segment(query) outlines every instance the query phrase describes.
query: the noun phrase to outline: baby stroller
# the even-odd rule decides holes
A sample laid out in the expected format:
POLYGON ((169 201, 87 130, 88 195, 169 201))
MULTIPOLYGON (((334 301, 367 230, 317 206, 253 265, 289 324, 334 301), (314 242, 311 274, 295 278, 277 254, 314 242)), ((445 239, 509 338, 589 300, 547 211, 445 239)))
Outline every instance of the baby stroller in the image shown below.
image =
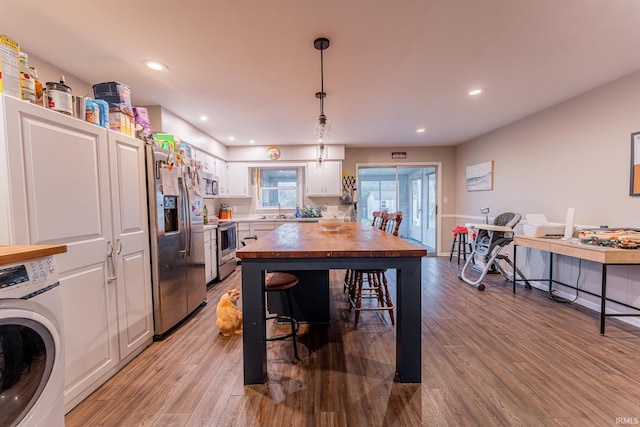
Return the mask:
POLYGON ((503 268, 499 261, 504 260, 520 277, 520 279, 525 281, 527 289, 531 287, 528 281, 517 267, 512 262, 507 255, 500 254, 501 250, 513 241, 514 232, 513 229, 521 219, 521 214, 509 212, 498 215, 495 219, 493 225, 487 224, 466 224, 467 228, 472 229, 478 229, 478 234, 474 244, 472 253, 465 263, 458 277, 466 283, 475 287, 479 290, 484 290, 485 286, 481 282, 490 270, 499 272, 509 280, 513 280, 513 275, 506 272, 503 268), (471 279, 468 275, 471 269, 480 270, 480 276, 475 280, 471 279))

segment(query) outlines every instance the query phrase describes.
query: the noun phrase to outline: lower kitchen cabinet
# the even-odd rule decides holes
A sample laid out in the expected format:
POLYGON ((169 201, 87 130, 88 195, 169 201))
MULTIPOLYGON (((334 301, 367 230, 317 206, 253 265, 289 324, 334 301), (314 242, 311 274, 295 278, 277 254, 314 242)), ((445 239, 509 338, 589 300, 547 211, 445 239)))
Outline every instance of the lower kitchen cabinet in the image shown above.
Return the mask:
POLYGON ((217 278, 218 274, 217 249, 217 230, 214 228, 208 230, 205 226, 204 237, 205 267, 205 279, 207 284, 217 278))
POLYGON ((242 240, 247 237, 254 236, 258 238, 274 230, 278 226, 283 224, 283 222, 267 221, 257 221, 251 222, 243 221, 237 223, 237 233, 238 237, 239 247, 242 247, 242 240))
POLYGON ((0 212, 0 244, 66 244, 67 252, 56 257, 63 303, 63 330, 66 360, 65 393, 65 411, 70 410, 152 342, 153 332, 149 246, 143 142, 5 95, 0 95, 0 151, 7 155, 0 157, 0 202, 4 207, 0 212))

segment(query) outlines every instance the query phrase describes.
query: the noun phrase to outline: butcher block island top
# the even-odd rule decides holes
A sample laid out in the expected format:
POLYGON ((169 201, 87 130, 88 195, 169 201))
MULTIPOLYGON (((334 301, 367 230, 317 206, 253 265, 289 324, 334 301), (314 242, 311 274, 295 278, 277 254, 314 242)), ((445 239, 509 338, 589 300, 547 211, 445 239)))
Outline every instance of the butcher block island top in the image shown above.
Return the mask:
POLYGON ((37 258, 40 258, 48 256, 67 252, 67 249, 66 245, 12 245, 8 246, 0 246, 0 265, 11 264, 37 258))
POLYGON ((338 258, 387 257, 420 257, 428 255, 426 250, 397 237, 365 224, 354 222, 345 222, 337 231, 326 230, 317 223, 287 223, 244 247, 237 250, 237 257, 244 259, 275 258, 338 258))

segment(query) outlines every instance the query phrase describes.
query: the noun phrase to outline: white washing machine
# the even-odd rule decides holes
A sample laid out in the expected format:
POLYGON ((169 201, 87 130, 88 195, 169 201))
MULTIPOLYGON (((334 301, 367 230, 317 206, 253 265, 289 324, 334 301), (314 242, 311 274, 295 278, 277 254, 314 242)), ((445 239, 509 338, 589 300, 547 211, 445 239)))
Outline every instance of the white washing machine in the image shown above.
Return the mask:
POLYGON ((64 426, 64 389, 65 371, 64 348, 62 329, 62 300, 55 260, 52 256, 6 265, 0 265, 0 426, 47 426, 64 426))

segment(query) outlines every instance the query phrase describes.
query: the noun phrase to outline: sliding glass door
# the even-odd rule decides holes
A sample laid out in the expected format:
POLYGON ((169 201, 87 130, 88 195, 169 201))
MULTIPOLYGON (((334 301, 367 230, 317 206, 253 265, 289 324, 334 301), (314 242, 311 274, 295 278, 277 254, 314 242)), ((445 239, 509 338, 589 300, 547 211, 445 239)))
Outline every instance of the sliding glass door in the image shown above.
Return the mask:
POLYGON ((437 205, 437 166, 380 166, 358 165, 358 185, 359 195, 358 220, 364 223, 371 224, 373 211, 384 210, 391 212, 403 211, 403 219, 399 233, 401 237, 426 247, 430 253, 435 253, 437 238, 437 217, 436 213, 437 205))

